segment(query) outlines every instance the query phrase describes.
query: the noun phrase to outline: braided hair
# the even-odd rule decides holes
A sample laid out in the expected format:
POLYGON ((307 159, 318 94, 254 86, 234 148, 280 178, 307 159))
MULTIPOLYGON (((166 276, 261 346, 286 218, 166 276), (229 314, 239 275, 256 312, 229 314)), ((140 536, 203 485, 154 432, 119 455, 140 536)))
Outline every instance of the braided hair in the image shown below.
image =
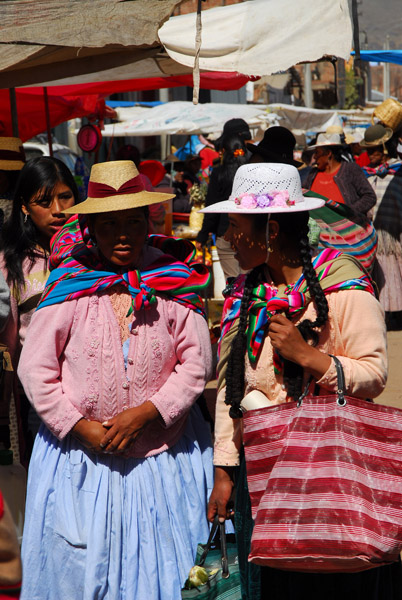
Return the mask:
MULTIPOLYGON (((289 240, 294 240, 302 262, 303 274, 317 310, 317 317, 315 321, 305 319, 297 326, 304 340, 315 346, 319 338, 316 330, 323 326, 328 318, 328 303, 311 262, 311 251, 308 239, 308 212, 275 215, 275 219, 278 223, 282 234, 289 240)), ((248 321, 248 308, 253 288, 263 281, 263 265, 251 270, 246 279, 240 309, 239 325, 237 334, 233 342, 228 361, 226 376, 226 397, 225 402, 230 405, 230 417, 239 419, 242 415, 240 404, 244 394, 245 382, 245 372, 244 361, 247 341, 246 332, 248 321)), ((298 399, 302 392, 303 370, 301 366, 291 361, 284 359, 284 381, 287 386, 288 396, 294 399, 298 399)), ((265 219, 260 215, 258 219, 253 217, 253 225, 256 231, 266 230, 267 216, 265 219)))

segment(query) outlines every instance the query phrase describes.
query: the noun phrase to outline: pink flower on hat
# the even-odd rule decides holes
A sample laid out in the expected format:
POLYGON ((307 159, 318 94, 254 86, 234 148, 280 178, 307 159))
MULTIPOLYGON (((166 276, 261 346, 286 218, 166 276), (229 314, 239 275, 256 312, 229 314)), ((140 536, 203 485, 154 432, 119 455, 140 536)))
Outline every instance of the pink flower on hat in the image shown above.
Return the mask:
POLYGON ((273 199, 272 206, 285 207, 290 205, 289 194, 288 190, 278 191, 280 190, 274 190, 270 192, 270 194, 273 199))
POLYGON ((243 208, 256 208, 257 206, 257 201, 256 197, 252 194, 242 194, 237 199, 236 197, 235 202, 241 206, 243 208))

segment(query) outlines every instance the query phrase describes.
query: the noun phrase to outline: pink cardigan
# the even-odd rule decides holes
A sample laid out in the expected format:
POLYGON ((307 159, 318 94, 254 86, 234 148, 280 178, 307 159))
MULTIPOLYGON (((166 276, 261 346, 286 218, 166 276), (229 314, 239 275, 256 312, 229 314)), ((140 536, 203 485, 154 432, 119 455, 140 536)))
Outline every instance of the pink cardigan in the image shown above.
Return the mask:
POLYGON ((174 445, 182 435, 188 413, 192 405, 203 390, 211 374, 211 349, 208 327, 203 317, 171 300, 159 297, 157 304, 134 314, 128 355, 127 374, 125 370, 119 326, 108 295, 95 295, 42 308, 33 315, 19 362, 18 374, 28 397, 43 421, 56 437, 62 440, 82 417, 102 422, 128 408, 137 406, 147 400, 152 401, 163 418, 163 425, 159 420, 151 423, 130 449, 129 456, 144 457, 159 453, 174 445))

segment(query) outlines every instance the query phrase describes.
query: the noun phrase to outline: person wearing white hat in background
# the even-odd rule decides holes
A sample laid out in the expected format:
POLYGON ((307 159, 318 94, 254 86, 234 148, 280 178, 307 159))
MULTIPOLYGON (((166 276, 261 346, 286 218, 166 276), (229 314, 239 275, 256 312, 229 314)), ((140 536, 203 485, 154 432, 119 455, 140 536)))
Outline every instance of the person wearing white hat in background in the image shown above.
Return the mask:
POLYGON ((402 159, 395 156, 395 151, 391 142, 394 133, 391 128, 378 124, 368 128, 361 144, 367 151, 370 158, 370 164, 363 168, 368 180, 376 195, 376 204, 373 210, 373 221, 378 237, 378 247, 373 272, 373 277, 377 284, 379 291, 379 299, 386 313, 387 329, 402 329, 402 208, 401 204, 402 192, 402 159))
POLYGON ((347 133, 345 136, 345 142, 350 149, 350 153, 355 161, 355 162, 362 153, 363 149, 360 144, 363 139, 363 135, 358 132, 351 133, 347 133))
POLYGON ((309 147, 314 150, 315 165, 306 177, 304 184, 307 189, 322 195, 341 204, 346 204, 352 210, 355 223, 363 224, 367 222, 367 213, 375 206, 376 199, 372 189, 368 184, 363 172, 355 163, 342 160, 342 152, 343 144, 339 133, 320 133, 315 144, 309 147))
POLYGON ((64 212, 72 216, 52 242, 51 273, 41 301, 32 319, 21 355, 18 372, 27 395, 43 421, 36 440, 30 465, 22 549, 24 575, 21 600, 92 599, 112 600, 123 599, 172 600, 181 597, 181 590, 194 563, 198 542, 207 541, 206 501, 213 483, 211 432, 196 403, 212 371, 210 336, 199 292, 210 283, 207 268, 190 263, 195 249, 188 241, 147 235, 148 206, 173 198, 171 194, 146 191, 133 161, 113 161, 92 166, 86 201, 64 212))
POLYGON ((283 164, 250 164, 239 167, 234 179, 232 194, 228 200, 206 208, 201 212, 227 212, 230 220, 226 236, 234 248, 240 265, 249 274, 239 276, 225 291, 218 371, 218 392, 216 408, 214 455, 215 483, 209 502, 208 518, 212 521, 217 513, 222 521, 234 514, 240 565, 243 576, 243 598, 250 600, 287 600, 357 598, 372 600, 399 598, 402 581, 400 563, 362 573, 325 575, 303 574, 262 567, 247 562, 252 527, 251 514, 242 450, 241 401, 253 389, 266 395, 266 405, 277 405, 299 397, 304 383, 311 374, 323 390, 337 390, 336 368, 330 354, 339 357, 345 372, 347 393, 361 398, 374 397, 383 391, 387 376, 386 335, 383 312, 368 278, 357 261, 351 256, 327 249, 319 253, 313 260, 307 237, 309 212, 319 208, 325 203, 321 198, 303 197, 299 175, 295 167, 283 164), (230 503, 238 466, 241 470, 236 477, 235 512, 230 503))

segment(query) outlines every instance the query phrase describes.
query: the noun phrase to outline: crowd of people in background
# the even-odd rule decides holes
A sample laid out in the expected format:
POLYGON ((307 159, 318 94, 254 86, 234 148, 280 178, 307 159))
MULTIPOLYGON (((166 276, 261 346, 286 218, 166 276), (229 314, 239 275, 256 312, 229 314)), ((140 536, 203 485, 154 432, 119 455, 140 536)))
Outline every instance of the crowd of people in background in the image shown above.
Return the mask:
MULTIPOLYGON (((347 372, 346 387, 361 398, 378 396, 386 382, 386 342, 383 313, 387 329, 402 329, 402 106, 391 124, 385 117, 367 128, 363 138, 334 127, 318 133, 295 159, 296 139, 287 127, 270 126, 257 143, 244 119, 230 119, 216 140, 200 135, 197 150, 162 161, 142 160, 138 148, 128 143, 118 150, 114 161, 93 166, 85 200, 81 203, 73 174, 63 162, 47 156, 26 161, 18 138, 0 138, 0 340, 10 354, 14 372, 3 374, 0 419, 0 447, 14 450, 14 458, 30 470, 22 554, 24 563, 23 600, 78 598, 176 600, 193 563, 198 542, 206 542, 209 529, 207 519, 233 517, 229 508, 233 485, 241 490, 236 503, 238 541, 247 548, 252 527, 239 422, 232 417, 247 389, 262 389, 275 405, 300 395, 304 367, 328 390, 336 384, 335 369, 328 354, 342 354, 347 372), (231 298, 220 344, 214 460, 211 428, 197 402, 212 374, 211 344, 202 298, 210 281, 207 267, 191 262, 195 247, 201 252, 213 239, 227 283, 226 298, 231 298), (281 292, 289 299, 295 286, 303 290, 303 311, 292 323, 276 312, 260 340, 263 352, 245 352, 251 298, 281 292), (190 213, 192 190, 205 186, 204 219, 192 242, 165 237, 165 200, 172 200, 173 217, 190 213), (289 189, 299 189, 299 213, 284 207, 274 212, 257 204, 258 196, 273 191, 279 171, 289 189), (357 240, 345 237, 360 262, 343 260, 341 231, 333 227, 342 217, 343 231, 354 231, 357 240), (341 294, 326 291, 326 281, 318 281, 317 268, 322 263, 335 272, 341 294), (317 330, 326 334, 311 352, 317 330), (283 363, 278 372, 276 363, 278 352, 283 363), (242 195, 251 203, 241 209, 242 195)), ((298 598, 301 592, 318 599, 326 588, 320 579, 243 564, 243 598, 298 598)), ((346 597, 350 588, 367 591, 366 598, 393 600, 402 581, 400 563, 351 577, 342 575, 331 577, 331 586, 346 597), (369 592, 382 586, 385 596, 369 592)), ((4 519, 11 521, 7 507, 4 519)), ((15 579, 22 575, 17 565, 15 579)))

